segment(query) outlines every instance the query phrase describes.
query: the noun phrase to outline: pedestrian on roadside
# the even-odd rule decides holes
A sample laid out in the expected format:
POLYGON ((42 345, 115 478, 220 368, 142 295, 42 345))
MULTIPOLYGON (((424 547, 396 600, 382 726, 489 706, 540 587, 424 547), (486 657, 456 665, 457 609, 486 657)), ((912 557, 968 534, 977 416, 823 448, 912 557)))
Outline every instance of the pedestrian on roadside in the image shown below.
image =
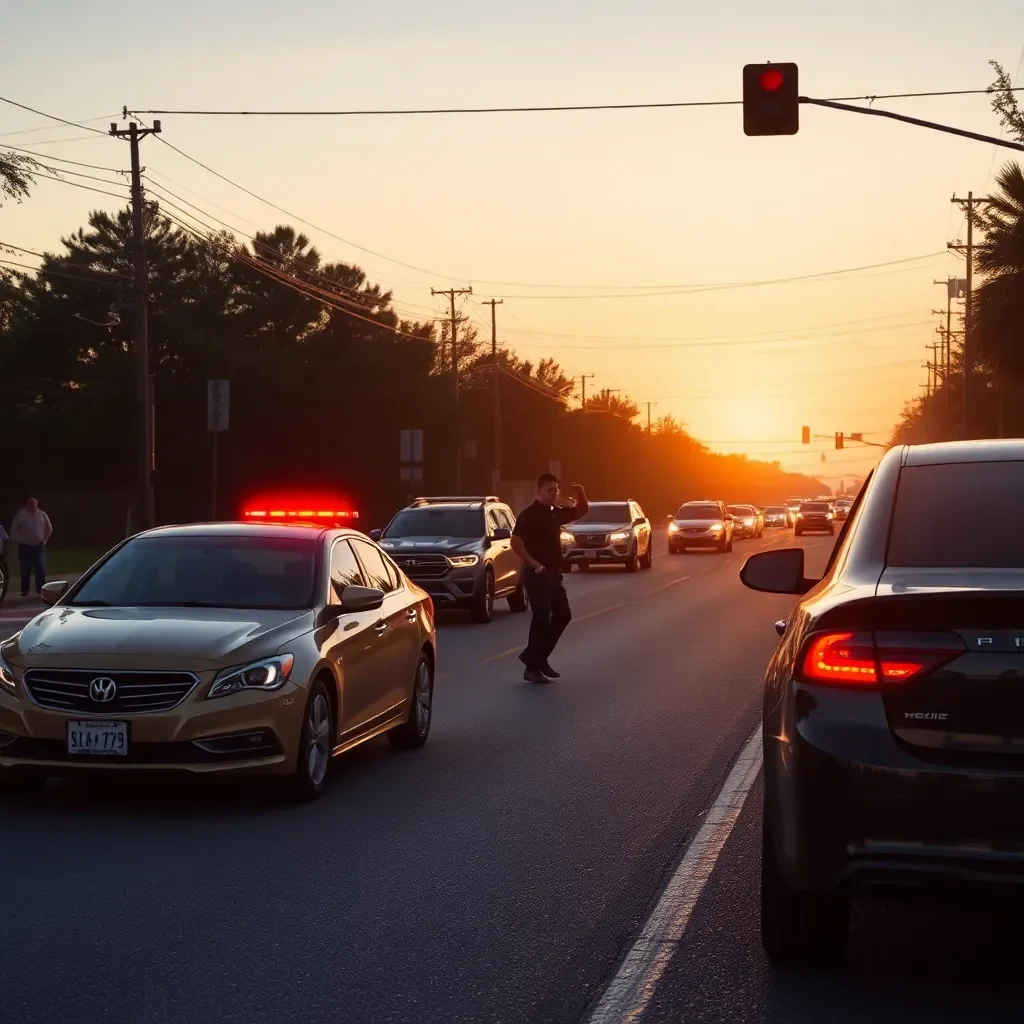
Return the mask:
POLYGON ((51 521, 45 512, 40 509, 38 501, 35 497, 29 497, 23 506, 14 517, 11 529, 11 539, 17 543, 21 578, 21 596, 28 596, 33 574, 35 578, 35 586, 36 594, 40 592, 45 582, 45 549, 53 531, 51 521))
POLYGON ((536 500, 518 516, 512 539, 512 548, 524 562, 523 580, 532 611, 528 644, 519 657, 525 666, 524 680, 534 683, 545 683, 561 675, 550 666, 549 659, 561 635, 571 620, 571 610, 562 579, 561 527, 587 514, 588 503, 584 487, 573 483, 574 498, 570 503, 560 499, 560 482, 554 474, 544 473, 537 478, 536 500))

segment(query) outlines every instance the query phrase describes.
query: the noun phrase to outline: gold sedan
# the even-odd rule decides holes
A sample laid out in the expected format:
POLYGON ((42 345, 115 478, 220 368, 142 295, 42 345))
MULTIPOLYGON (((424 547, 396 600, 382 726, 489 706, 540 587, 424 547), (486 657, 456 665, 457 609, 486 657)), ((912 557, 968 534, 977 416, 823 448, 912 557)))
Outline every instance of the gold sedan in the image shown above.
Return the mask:
POLYGON ((295 797, 312 800, 324 790, 331 757, 384 733, 398 749, 418 748, 427 741, 431 720, 436 644, 433 603, 427 594, 406 578, 381 549, 359 532, 309 525, 228 523, 160 528, 122 542, 72 587, 60 582, 45 584, 43 597, 51 606, 0 647, 0 791, 26 793, 41 787, 48 776, 118 771, 281 776, 295 797))

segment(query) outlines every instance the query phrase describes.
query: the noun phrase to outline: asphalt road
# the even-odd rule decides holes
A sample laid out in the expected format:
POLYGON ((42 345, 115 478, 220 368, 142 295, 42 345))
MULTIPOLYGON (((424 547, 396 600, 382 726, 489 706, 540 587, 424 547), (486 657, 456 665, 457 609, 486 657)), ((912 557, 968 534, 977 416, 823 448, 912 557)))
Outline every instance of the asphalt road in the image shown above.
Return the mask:
MULTIPOLYGON (((653 572, 572 574, 568 584, 576 618, 553 659, 565 676, 547 688, 523 683, 516 658, 528 620, 503 611, 486 627, 454 617, 443 624, 433 732, 425 750, 399 755, 381 740, 337 761, 331 790, 312 807, 282 807, 250 789, 52 785, 33 801, 0 803, 0 1024, 71 1021, 261 1024, 363 1022, 584 1022, 648 915, 758 720, 762 671, 777 641, 771 624, 787 613, 791 600, 746 592, 736 574, 747 552, 793 540, 787 532, 737 544, 732 555, 657 556, 653 572)), ((760 799, 755 787, 641 1022, 938 1020, 1011 1018, 1005 948, 1021 948, 997 937, 1007 911, 942 907, 857 908, 850 966, 835 972, 788 974, 768 970, 757 941, 757 836, 760 799)), ((829 538, 805 538, 811 571, 824 564, 829 538)), ((2 619, 7 634, 20 623, 2 619)))

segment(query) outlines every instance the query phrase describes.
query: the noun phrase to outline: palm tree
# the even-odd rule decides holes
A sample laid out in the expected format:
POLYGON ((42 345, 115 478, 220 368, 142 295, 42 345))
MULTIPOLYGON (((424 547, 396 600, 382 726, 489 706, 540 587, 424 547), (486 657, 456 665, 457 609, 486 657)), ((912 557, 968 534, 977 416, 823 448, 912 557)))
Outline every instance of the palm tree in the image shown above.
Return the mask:
POLYGON ((985 277, 984 283, 975 290, 973 308, 976 351, 981 361, 999 372, 1018 379, 1024 379, 1024 172, 1019 164, 1010 161, 997 175, 998 192, 989 198, 978 223, 984 233, 984 240, 976 249, 976 267, 985 277))

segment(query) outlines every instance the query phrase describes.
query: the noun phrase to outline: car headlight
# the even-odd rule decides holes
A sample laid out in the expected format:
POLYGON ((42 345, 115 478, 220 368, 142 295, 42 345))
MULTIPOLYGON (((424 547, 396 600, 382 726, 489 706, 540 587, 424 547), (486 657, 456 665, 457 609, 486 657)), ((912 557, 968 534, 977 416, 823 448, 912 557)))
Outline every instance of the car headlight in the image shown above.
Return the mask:
POLYGON ((218 674, 208 695, 208 699, 232 694, 247 690, 273 691, 282 687, 289 677, 294 663, 294 657, 290 654, 284 654, 238 667, 224 670, 218 674))
POLYGON ((16 692, 16 684, 13 668, 0 656, 0 691, 6 692, 12 695, 16 692))
POLYGON ((669 524, 669 533, 677 533, 681 528, 677 522, 674 521, 669 524))
POLYGON ((620 542, 629 539, 630 533, 626 531, 620 531, 611 534, 609 538, 611 542, 620 542))
POLYGON ((472 554, 460 555, 448 557, 448 562, 452 567, 461 568, 470 567, 476 565, 479 561, 479 556, 472 554))
POLYGON ((564 531, 560 532, 560 542, 564 545, 573 545, 575 542, 575 536, 571 533, 564 531))
POLYGON ((712 532, 721 532, 724 527, 724 523, 714 523, 709 526, 709 530, 712 532))
POLYGON ((745 518, 743 521, 744 526, 749 527, 753 527, 755 520, 752 518, 745 518))

